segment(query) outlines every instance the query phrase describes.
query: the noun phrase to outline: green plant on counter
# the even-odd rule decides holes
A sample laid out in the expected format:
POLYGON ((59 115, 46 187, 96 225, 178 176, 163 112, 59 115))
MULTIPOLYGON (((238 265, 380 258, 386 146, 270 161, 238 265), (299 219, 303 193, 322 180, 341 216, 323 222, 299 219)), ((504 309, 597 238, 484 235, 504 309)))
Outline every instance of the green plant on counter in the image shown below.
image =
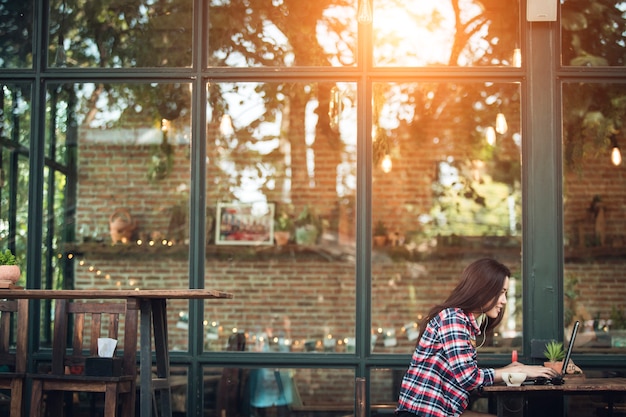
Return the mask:
POLYGON ((7 248, 4 252, 0 251, 0 265, 17 265, 17 260, 14 254, 8 249, 7 248))
POLYGON ((388 233, 387 228, 382 220, 379 220, 376 224, 374 230, 374 236, 384 236, 386 237, 388 233))
POLYGON ((557 362, 563 360, 565 355, 564 347, 562 342, 558 342, 553 340, 546 344, 546 348, 543 353, 547 360, 551 362, 557 362))

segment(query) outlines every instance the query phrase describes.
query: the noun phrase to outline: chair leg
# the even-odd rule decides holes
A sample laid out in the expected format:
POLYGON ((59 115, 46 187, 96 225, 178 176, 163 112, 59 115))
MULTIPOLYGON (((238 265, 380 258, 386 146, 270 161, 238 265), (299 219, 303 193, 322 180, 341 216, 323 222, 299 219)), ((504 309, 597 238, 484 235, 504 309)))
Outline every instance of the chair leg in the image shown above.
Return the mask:
POLYGON ((42 381, 34 380, 32 384, 32 388, 30 406, 30 417, 40 417, 42 409, 41 405, 42 401, 42 381))
POLYGON ((117 384, 113 383, 106 385, 105 397, 104 412, 104 417, 116 417, 118 395, 117 384))
POLYGON ((21 417, 22 413, 22 406, 23 384, 23 380, 17 378, 12 380, 11 385, 10 415, 10 417, 21 417))

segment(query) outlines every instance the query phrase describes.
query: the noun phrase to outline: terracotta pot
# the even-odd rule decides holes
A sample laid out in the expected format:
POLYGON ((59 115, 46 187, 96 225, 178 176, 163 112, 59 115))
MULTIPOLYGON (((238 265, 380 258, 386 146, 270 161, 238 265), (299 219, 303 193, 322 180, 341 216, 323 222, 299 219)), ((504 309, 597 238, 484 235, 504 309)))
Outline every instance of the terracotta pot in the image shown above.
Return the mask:
POLYGON ((274 236, 276 243, 276 245, 281 246, 286 245, 288 242, 290 238, 290 232, 288 231, 276 231, 274 232, 274 236))
POLYGON ((20 271, 20 267, 17 265, 0 265, 0 281, 9 281, 14 284, 19 280, 21 272, 20 271))
POLYGON ((547 367, 553 369, 558 373, 561 374, 563 365, 563 361, 553 362, 548 361, 544 362, 544 367, 547 367))
POLYGON ((387 236, 383 235, 375 235, 374 237, 373 235, 374 245, 379 247, 382 246, 385 246, 387 241, 387 236))

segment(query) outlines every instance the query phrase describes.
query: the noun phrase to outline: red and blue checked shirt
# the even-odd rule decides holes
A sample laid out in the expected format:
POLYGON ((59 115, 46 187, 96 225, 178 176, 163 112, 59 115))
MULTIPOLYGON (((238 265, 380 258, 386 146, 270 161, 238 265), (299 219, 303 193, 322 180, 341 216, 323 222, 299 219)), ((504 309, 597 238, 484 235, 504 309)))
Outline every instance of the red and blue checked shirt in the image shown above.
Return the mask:
POLYGON ((477 364, 475 342, 476 336, 480 334, 480 330, 473 315, 456 308, 448 308, 443 310, 429 322, 412 357, 409 367, 402 381, 399 397, 397 411, 407 411, 422 417, 457 417, 468 407, 470 391, 485 385, 492 385, 494 381, 495 369, 480 369, 477 364))

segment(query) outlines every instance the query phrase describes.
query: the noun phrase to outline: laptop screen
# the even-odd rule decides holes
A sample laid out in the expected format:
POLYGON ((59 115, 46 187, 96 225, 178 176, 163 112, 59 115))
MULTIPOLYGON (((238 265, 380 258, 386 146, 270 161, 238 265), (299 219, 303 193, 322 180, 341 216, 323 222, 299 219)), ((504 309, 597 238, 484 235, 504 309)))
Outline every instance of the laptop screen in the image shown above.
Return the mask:
POLYGON ((578 330, 580 323, 579 321, 576 321, 572 330, 572 332, 566 353, 565 360, 564 358, 563 365, 561 375, 565 375, 567 371, 567 368, 571 355, 575 340, 578 330))

